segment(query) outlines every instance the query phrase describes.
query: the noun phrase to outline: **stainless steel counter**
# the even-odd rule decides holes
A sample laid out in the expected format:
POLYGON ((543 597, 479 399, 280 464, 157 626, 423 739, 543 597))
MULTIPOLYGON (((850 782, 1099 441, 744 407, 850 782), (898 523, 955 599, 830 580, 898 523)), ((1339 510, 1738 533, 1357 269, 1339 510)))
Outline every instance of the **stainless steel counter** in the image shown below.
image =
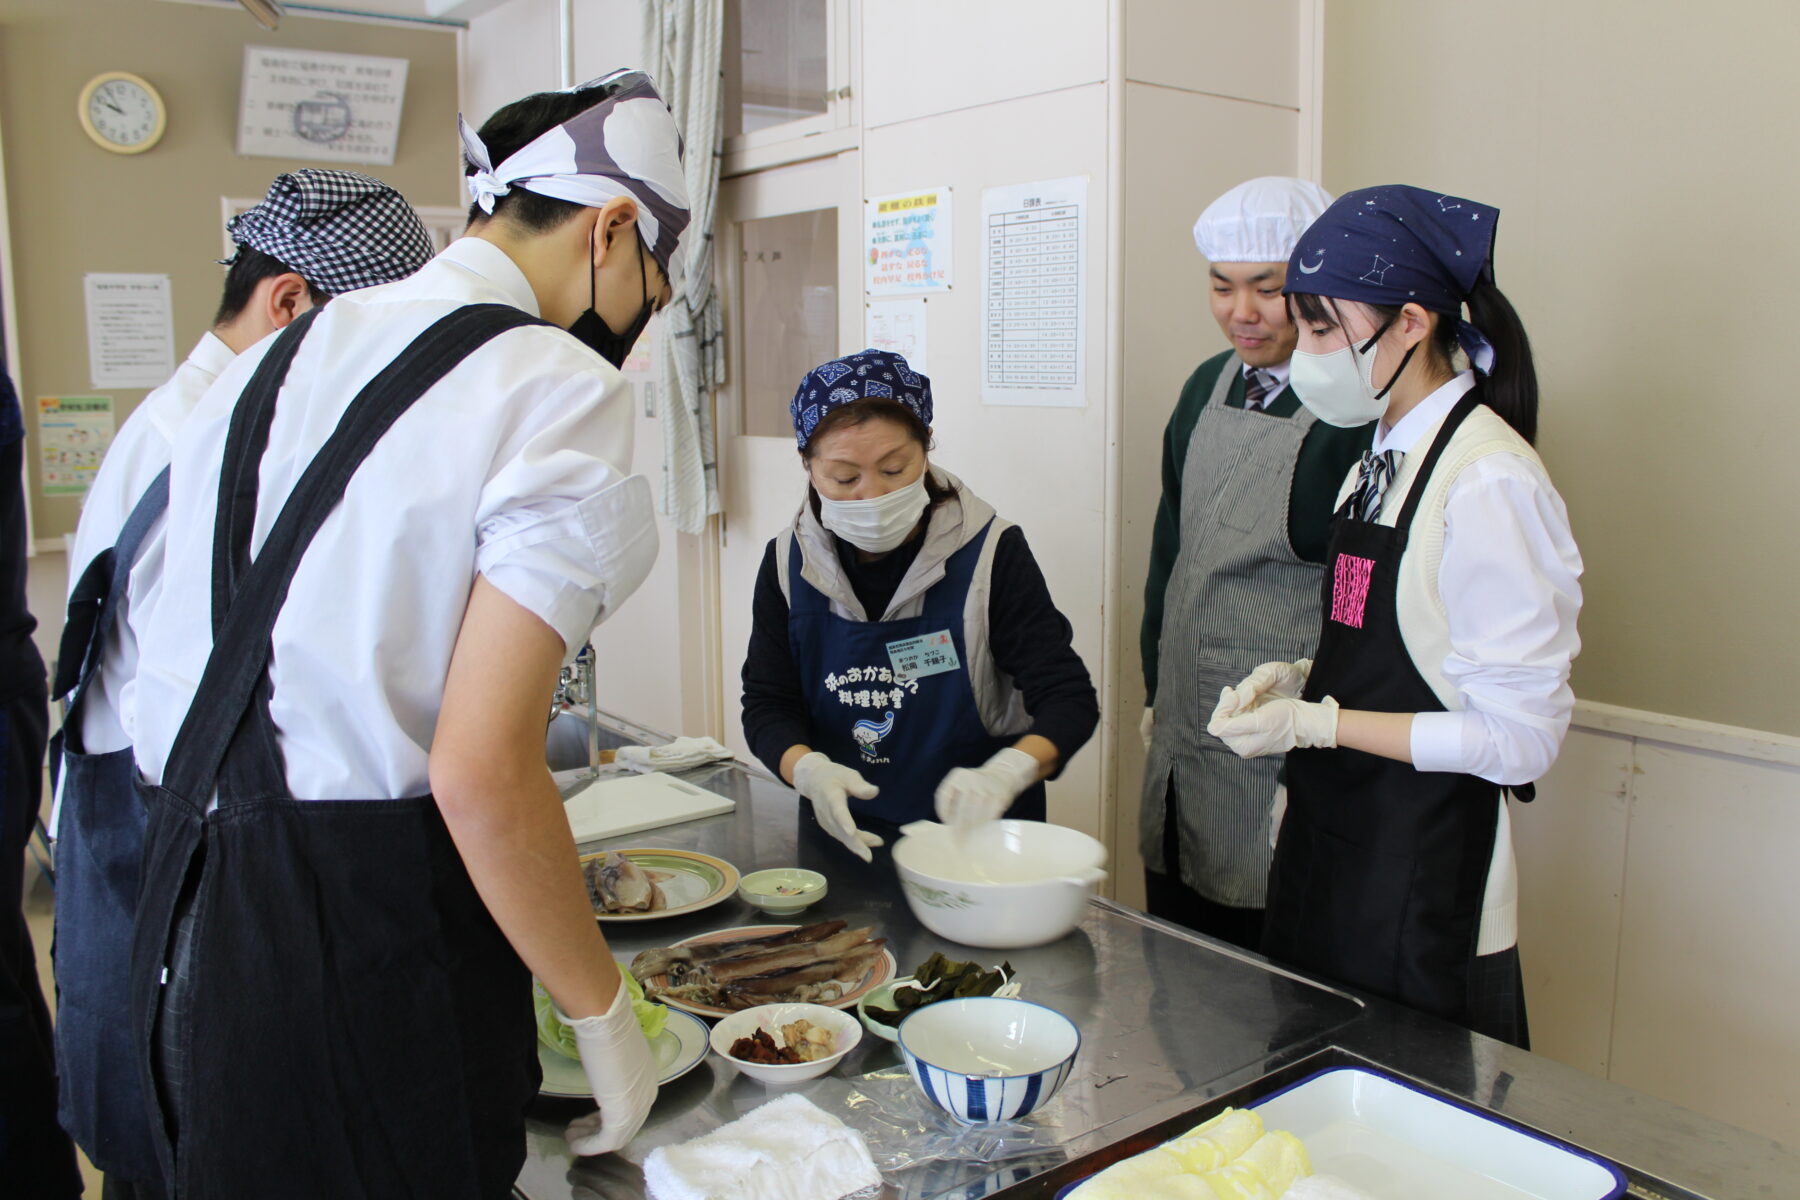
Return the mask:
MULTIPOLYGON (((759 771, 732 764, 687 773, 683 778, 736 800, 735 813, 585 846, 628 845, 692 849, 723 858, 743 871, 796 864, 827 874, 831 890, 805 917, 872 925, 887 938, 903 973, 937 949, 954 958, 1010 959, 1028 996, 1074 1018, 1084 1035, 1075 1073, 1060 1094, 1031 1119, 1048 1145, 999 1161, 938 1161, 889 1174, 883 1200, 968 1200, 997 1195, 1047 1198, 1073 1174, 1066 1164, 1138 1133, 1262 1094, 1318 1066, 1357 1059, 1606 1157, 1624 1168, 1638 1197, 1800 1197, 1800 1152, 1399 1007, 1321 985, 1108 901, 1096 900, 1078 930, 1051 946, 1012 952, 977 951, 936 938, 912 919, 884 850, 866 867, 815 827, 792 791, 759 771)), ((541 1100, 529 1123, 529 1159, 517 1186, 529 1200, 635 1200, 644 1195, 640 1164, 651 1149, 706 1133, 778 1094, 710 1058, 665 1088, 643 1131, 624 1154, 576 1161, 563 1145, 562 1127, 582 1106, 541 1100)), ((619 958, 707 931, 770 920, 735 897, 697 915, 605 928, 619 958)), ((865 1073, 870 1094, 905 1070, 893 1045, 868 1035, 829 1077, 795 1087, 830 1111, 843 1108, 865 1073)), ((614 719, 612 741, 653 736, 614 719)))

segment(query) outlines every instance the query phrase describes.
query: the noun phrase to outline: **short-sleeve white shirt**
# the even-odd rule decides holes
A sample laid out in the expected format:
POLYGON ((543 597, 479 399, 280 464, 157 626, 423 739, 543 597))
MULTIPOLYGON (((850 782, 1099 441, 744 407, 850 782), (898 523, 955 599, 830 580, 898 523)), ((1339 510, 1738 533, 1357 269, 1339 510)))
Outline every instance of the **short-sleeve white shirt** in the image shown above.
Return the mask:
MULTIPOLYGON (((428 757, 449 663, 476 574, 553 627, 570 653, 645 579, 657 550, 649 483, 626 472, 632 454, 632 411, 622 375, 562 329, 534 326, 503 332, 426 391, 375 446, 300 562, 273 633, 272 708, 292 794, 301 799, 365 799, 414 796, 428 792, 428 757)), ((281 389, 262 466, 251 551, 257 554, 291 490, 358 391, 431 324, 463 304, 501 303, 538 313, 529 281, 502 249, 478 238, 463 238, 407 280, 339 296, 315 319, 281 389)), ((158 782, 212 647, 211 562, 221 459, 231 412, 273 338, 240 355, 202 400, 175 443, 167 540, 160 595, 149 610, 134 602, 129 617, 141 643, 138 679, 126 718, 143 775, 158 782)), ((145 591, 141 565, 130 581, 134 597, 145 591)))

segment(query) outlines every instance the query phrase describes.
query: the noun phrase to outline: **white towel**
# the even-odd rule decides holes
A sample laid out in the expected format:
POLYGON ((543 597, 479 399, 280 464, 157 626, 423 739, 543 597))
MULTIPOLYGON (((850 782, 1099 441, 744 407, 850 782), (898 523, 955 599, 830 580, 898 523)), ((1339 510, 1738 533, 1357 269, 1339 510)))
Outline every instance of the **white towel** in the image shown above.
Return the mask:
POLYGON ((733 756, 730 750, 710 737, 683 737, 663 746, 649 747, 629 746, 620 748, 616 755, 617 760, 641 772, 664 772, 685 770, 712 762, 730 760, 733 756))
POLYGON ((650 1196, 657 1200, 834 1200, 882 1182, 861 1135, 801 1096, 792 1093, 769 1102, 713 1132, 680 1144, 653 1149, 643 1165, 650 1196))

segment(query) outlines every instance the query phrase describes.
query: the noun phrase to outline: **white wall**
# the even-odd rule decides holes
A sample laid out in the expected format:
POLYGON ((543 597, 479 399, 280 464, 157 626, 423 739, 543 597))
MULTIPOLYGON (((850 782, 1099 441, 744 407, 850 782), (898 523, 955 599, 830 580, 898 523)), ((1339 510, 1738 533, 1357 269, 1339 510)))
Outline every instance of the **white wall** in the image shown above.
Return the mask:
MULTIPOLYGON (((1800 738, 1774 744, 1748 736, 1736 739, 1745 753, 1725 753, 1665 739, 1686 733, 1659 720, 1664 735, 1639 737, 1577 728, 1531 805, 1513 805, 1521 876, 1521 947, 1535 1051, 1790 1144, 1800 1144, 1800 963, 1793 950, 1800 930, 1800 873, 1793 864, 1800 842, 1800 738)), ((1685 738, 1717 746, 1731 743, 1705 730, 1707 736, 1685 738)))

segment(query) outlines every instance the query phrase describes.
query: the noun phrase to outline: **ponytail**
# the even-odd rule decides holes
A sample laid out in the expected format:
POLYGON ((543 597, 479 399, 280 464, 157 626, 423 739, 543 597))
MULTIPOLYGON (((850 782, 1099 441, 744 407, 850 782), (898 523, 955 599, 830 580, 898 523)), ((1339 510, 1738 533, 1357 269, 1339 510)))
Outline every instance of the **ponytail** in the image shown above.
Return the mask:
MULTIPOLYGON (((1538 420, 1538 385, 1530 342, 1514 308, 1493 282, 1483 279, 1478 281, 1466 300, 1470 323, 1482 332, 1493 347, 1495 357, 1493 373, 1482 383, 1482 401, 1505 420, 1526 442, 1534 445, 1538 420)), ((1440 323, 1454 326, 1453 320, 1440 323)))

